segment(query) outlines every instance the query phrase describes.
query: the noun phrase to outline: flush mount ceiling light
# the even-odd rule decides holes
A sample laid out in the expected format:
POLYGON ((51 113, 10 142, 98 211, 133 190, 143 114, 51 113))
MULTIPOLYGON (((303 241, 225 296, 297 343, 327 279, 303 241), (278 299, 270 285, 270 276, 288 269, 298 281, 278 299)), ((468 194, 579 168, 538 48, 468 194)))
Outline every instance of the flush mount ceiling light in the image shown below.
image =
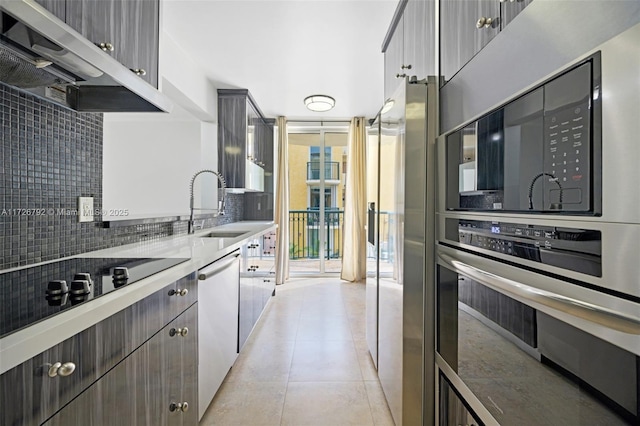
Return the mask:
POLYGON ((323 112, 328 111, 335 106, 335 99, 329 96, 323 95, 312 95, 305 98, 304 101, 305 104, 308 109, 315 112, 323 112))

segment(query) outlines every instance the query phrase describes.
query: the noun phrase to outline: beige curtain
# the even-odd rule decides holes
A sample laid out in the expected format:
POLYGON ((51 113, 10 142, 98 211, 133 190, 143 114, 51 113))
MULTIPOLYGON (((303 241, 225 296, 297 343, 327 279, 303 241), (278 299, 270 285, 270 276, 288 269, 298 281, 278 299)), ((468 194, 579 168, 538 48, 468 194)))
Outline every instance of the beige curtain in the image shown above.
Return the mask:
POLYGON ((366 176, 365 172, 366 150, 366 122, 364 117, 356 117, 351 120, 349 132, 346 183, 345 188, 345 200, 343 249, 341 279, 354 282, 365 280, 366 276, 366 235, 365 231, 366 219, 366 176))
POLYGON ((276 185, 275 210, 275 216, 274 221, 278 225, 276 237, 276 255, 275 259, 276 265, 276 284, 283 284, 289 277, 289 229, 288 225, 289 209, 289 187, 288 164, 288 149, 287 126, 286 117, 277 117, 278 134, 277 141, 277 165, 278 169, 276 185))

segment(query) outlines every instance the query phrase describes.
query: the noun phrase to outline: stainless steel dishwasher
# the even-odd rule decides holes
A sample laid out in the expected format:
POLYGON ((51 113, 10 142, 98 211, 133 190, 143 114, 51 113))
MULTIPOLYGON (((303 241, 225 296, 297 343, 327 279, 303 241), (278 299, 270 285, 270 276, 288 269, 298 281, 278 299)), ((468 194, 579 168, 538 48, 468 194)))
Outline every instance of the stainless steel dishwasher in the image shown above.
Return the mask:
POLYGON ((199 418, 200 420, 237 357, 238 333, 239 284, 240 263, 238 250, 213 263, 200 270, 198 274, 198 386, 199 418))

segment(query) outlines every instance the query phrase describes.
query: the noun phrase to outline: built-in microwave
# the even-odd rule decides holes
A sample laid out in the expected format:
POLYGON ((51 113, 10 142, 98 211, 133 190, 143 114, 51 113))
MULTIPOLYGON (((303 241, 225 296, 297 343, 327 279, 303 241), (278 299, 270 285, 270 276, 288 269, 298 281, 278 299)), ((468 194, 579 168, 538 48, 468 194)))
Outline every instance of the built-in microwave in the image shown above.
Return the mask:
POLYGON ((597 52, 496 109, 450 133, 444 138, 446 157, 446 210, 493 211, 591 215, 602 214, 601 117, 601 57, 597 52))

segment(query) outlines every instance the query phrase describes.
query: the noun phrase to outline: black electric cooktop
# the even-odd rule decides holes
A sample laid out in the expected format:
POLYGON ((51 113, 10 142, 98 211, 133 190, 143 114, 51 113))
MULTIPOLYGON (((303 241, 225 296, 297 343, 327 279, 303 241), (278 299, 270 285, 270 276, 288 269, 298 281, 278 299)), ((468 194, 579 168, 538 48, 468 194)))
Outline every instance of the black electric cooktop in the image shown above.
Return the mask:
POLYGON ((129 285, 144 278, 188 260, 184 258, 73 258, 0 274, 0 338, 28 326, 103 295, 129 285))

